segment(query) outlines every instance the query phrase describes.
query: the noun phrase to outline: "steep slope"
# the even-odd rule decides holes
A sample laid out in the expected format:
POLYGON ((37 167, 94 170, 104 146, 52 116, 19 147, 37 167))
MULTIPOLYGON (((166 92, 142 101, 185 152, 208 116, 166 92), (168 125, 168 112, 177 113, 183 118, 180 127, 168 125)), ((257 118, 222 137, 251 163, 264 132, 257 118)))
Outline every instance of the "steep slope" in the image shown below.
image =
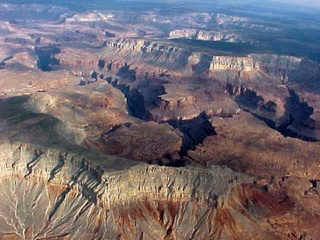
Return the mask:
POLYGON ((194 239, 241 240, 246 239, 313 240, 320 237, 320 144, 320 65, 302 56, 318 59, 319 28, 316 16, 307 14, 302 17, 289 10, 284 14, 273 7, 254 11, 246 6, 202 2, 184 1, 181 10, 176 3, 148 1, 143 4, 118 1, 70 1, 54 1, 74 9, 50 6, 46 4, 0 4, 0 197, 0 239, 66 239, 177 240, 194 239))
POLYGON ((320 234, 312 229, 319 224, 317 185, 301 179, 291 178, 280 180, 261 180, 256 183, 239 184, 245 180, 250 182, 249 178, 224 167, 198 168, 172 168, 151 166, 109 156, 87 159, 75 154, 65 152, 58 149, 51 149, 20 143, 12 143, 1 142, 1 193, 4 197, 0 205, 0 235, 2 239, 151 239, 244 239, 253 239, 271 237, 275 239, 297 239, 302 236, 306 239, 312 239, 320 234))
MULTIPOLYGON (((191 236, 193 231, 189 232, 183 232, 192 224, 194 229, 201 226, 205 228, 206 224, 202 216, 210 216, 215 210, 212 204, 217 200, 217 196, 224 194, 231 183, 242 180, 242 176, 228 169, 217 167, 210 169, 180 169, 150 166, 112 157, 95 158, 91 160, 86 159, 78 155, 65 152, 58 149, 50 149, 24 144, 16 144, 2 143, 1 148, 1 190, 5 197, 1 204, 0 212, 2 217, 0 230, 2 236, 13 235, 18 239, 50 239, 54 238, 83 239, 116 239, 120 237, 124 239, 158 239, 170 235, 170 229, 183 239, 184 234, 191 236), (195 221, 190 222, 190 215, 195 216, 195 221), (125 212, 128 207, 130 212, 125 212)), ((206 232, 198 233, 200 238, 210 235, 208 228, 206 232)))

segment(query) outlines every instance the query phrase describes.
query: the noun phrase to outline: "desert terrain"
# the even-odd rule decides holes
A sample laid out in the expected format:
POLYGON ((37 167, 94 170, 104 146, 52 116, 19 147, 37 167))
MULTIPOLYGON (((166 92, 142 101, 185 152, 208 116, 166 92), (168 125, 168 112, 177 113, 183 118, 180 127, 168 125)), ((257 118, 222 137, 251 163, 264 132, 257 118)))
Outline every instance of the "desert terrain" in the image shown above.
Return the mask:
POLYGON ((91 2, 77 1, 49 3, 36 1, 0 3, 0 191, 0 239, 119 239, 128 240, 243 239, 320 240, 320 27, 317 10, 278 3, 257 5, 199 1, 174 2, 148 1, 91 2))

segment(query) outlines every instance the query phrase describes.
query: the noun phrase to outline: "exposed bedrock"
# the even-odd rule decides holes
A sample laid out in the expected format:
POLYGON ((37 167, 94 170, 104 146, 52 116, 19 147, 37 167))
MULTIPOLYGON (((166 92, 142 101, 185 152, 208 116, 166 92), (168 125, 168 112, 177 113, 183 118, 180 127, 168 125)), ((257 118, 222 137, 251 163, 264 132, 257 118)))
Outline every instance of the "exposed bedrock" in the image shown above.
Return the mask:
POLYGON ((78 155, 69 153, 56 149, 47 149, 25 144, 9 144, 5 143, 0 145, 1 149, 1 173, 2 191, 6 192, 6 197, 0 210, 4 217, 0 219, 0 233, 2 237, 10 236, 14 239, 43 239, 60 238, 77 239, 81 238, 90 239, 102 238, 107 239, 157 239, 174 235, 182 240, 186 236, 198 235, 205 238, 213 234, 207 226, 207 221, 213 221, 219 195, 223 196, 231 185, 246 178, 245 176, 234 172, 226 168, 216 167, 209 169, 185 168, 181 169, 150 166, 112 157, 89 160, 78 155), (200 226, 205 230, 200 232, 195 230, 200 226))
POLYGON ((190 50, 159 43, 158 42, 141 39, 115 39, 107 41, 106 46, 104 50, 105 54, 112 56, 124 57, 127 61, 131 62, 140 61, 158 67, 164 67, 168 69, 177 70, 184 70, 184 69, 188 62, 188 58, 192 53, 190 50))
POLYGON ((246 57, 214 56, 209 69, 213 72, 224 70, 230 70, 234 71, 234 77, 239 77, 240 73, 253 72, 259 71, 268 76, 283 83, 292 82, 302 83, 311 85, 313 83, 319 78, 320 74, 320 68, 318 64, 309 60, 295 57, 291 56, 287 56, 267 54, 252 54, 246 57))
POLYGON ((271 100, 267 101, 254 90, 242 87, 227 85, 227 93, 235 94, 234 98, 241 108, 253 114, 254 116, 268 124, 268 126, 280 132, 285 137, 289 136, 292 137, 307 141, 319 141, 319 131, 317 128, 317 121, 311 117, 315 109, 309 106, 307 102, 302 101, 295 91, 291 89, 288 89, 288 95, 282 99, 284 100, 279 107, 276 102, 271 100), (283 106, 284 110, 280 110, 283 106))
POLYGON ((268 127, 267 124, 248 113, 243 111, 231 118, 212 117, 210 121, 214 128, 216 135, 208 136, 201 145, 196 146, 195 151, 188 151, 188 156, 192 158, 194 162, 207 166, 213 164, 225 165, 233 169, 256 176, 268 177, 273 176, 298 176, 304 178, 315 179, 319 179, 320 147, 319 142, 302 141, 296 138, 285 137, 279 132, 268 127))
MULTIPOLYGON (((167 139, 164 141, 168 148, 163 150, 163 145, 156 135, 152 136, 155 138, 150 142, 155 142, 158 144, 153 151, 160 163, 166 162, 170 165, 178 166, 184 164, 183 156, 186 156, 188 150, 193 149, 197 145, 203 141, 206 137, 215 133, 213 127, 209 121, 205 112, 198 113, 195 117, 186 116, 186 118, 179 117, 166 120, 156 115, 151 111, 149 111, 147 107, 151 109, 161 107, 162 101, 159 95, 165 93, 165 88, 161 85, 152 85, 150 81, 146 80, 136 80, 135 70, 130 70, 130 66, 126 65, 119 69, 114 78, 112 77, 107 78, 107 82, 122 92, 126 98, 128 111, 130 115, 145 121, 152 121, 169 124, 175 129, 179 137, 174 138, 174 135, 166 134, 167 139), (179 151, 175 151, 179 145, 180 147, 179 151), (160 158, 168 158, 162 160, 160 158), (182 141, 177 141, 178 138, 182 141)), ((143 159, 152 161, 146 150, 142 150, 145 154, 140 155, 138 151, 128 148, 125 150, 124 146, 120 146, 122 141, 122 137, 130 138, 132 129, 140 127, 129 124, 120 125, 102 135, 102 140, 106 146, 112 142, 116 142, 120 144, 113 144, 113 148, 114 153, 122 154, 126 151, 133 152, 138 155, 143 159), (115 136, 121 136, 117 140, 115 136)), ((154 145, 145 143, 145 139, 139 139, 140 145, 146 146, 151 150, 154 145)), ((189 104, 183 105, 181 101, 175 108, 188 108, 189 104)), ((158 124, 149 122, 143 125, 156 125, 158 124)), ((134 155, 133 159, 139 158, 134 155)), ((135 147, 141 150, 140 146, 135 147)), ((167 132, 164 127, 163 132, 167 132)))
POLYGON ((201 74, 209 70, 213 72, 224 70, 230 70, 235 71, 233 78, 241 73, 256 72, 260 72, 274 79, 283 83, 290 82, 299 82, 299 80, 311 84, 315 82, 320 77, 320 69, 318 65, 310 60, 289 56, 266 54, 253 54, 243 57, 217 56, 213 56, 210 54, 193 51, 163 43, 150 40, 140 39, 132 39, 115 38, 107 40, 104 50, 104 54, 110 57, 115 56, 124 58, 129 62, 142 62, 157 67, 161 67, 172 70, 185 72, 188 75, 201 74), (302 79, 302 73, 308 74, 302 79))
POLYGON ((130 115, 140 119, 146 121, 152 120, 153 118, 149 111, 145 108, 145 102, 143 94, 140 92, 138 88, 131 84, 136 80, 136 75, 135 70, 130 70, 129 66, 125 65, 119 69, 115 77, 107 78, 107 82, 117 89, 121 91, 124 95, 127 101, 127 108, 130 115))
POLYGON ((251 112, 255 116, 264 121, 271 127, 279 131, 285 136, 297 137, 303 140, 312 141, 319 140, 319 128, 318 126, 319 118, 317 114, 317 105, 312 98, 312 94, 316 94, 320 75, 319 66, 315 63, 308 60, 285 56, 265 55, 252 55, 246 58, 230 57, 214 57, 211 67, 212 76, 225 85, 225 93, 233 97, 241 108, 251 112), (301 96, 307 97, 312 104, 302 99, 301 96), (305 89, 308 93, 301 94, 301 89, 305 89))
MULTIPOLYGON (((214 130, 205 113, 203 113, 198 116, 189 120, 175 119, 165 121, 174 128, 169 130, 166 125, 159 125, 153 122, 141 124, 153 128, 158 125, 158 131, 163 131, 160 135, 156 132, 154 132, 153 139, 150 142, 147 137, 137 138, 137 144, 134 149, 124 145, 121 143, 126 142, 121 138, 130 139, 133 132, 141 132, 137 129, 141 127, 130 124, 118 125, 111 130, 101 135, 105 146, 112 145, 111 152, 114 154, 122 156, 131 156, 132 159, 142 159, 147 162, 153 162, 157 160, 159 164, 173 165, 175 166, 184 165, 183 156, 185 156, 189 149, 194 149, 194 147, 200 143, 209 135, 214 134, 214 130), (178 129, 174 135, 169 133, 174 129, 178 129), (148 155, 148 152, 152 152, 152 155, 148 155), (143 149, 145 145, 148 149, 143 149), (178 155, 178 156, 173 157, 173 155, 178 155)), ((142 91, 135 89, 130 83, 125 81, 125 79, 109 78, 110 84, 121 91, 122 91, 127 100, 127 107, 130 115, 145 121, 155 121, 164 122, 160 119, 156 119, 147 109, 145 100, 142 91)), ((154 104, 152 98, 150 104, 154 104)), ((154 131, 150 128, 149 133, 154 131)), ((153 97, 157 98, 157 94, 153 97)))
POLYGON ((7 61, 11 60, 13 57, 14 56, 3 56, 5 57, 1 56, 0 57, 0 69, 1 69, 5 66, 7 61))
POLYGON ((157 106, 149 109, 157 121, 165 121, 177 119, 184 120, 189 120, 198 117, 201 113, 205 113, 208 116, 216 116, 227 117, 237 113, 239 106, 233 101, 229 95, 225 94, 224 86, 218 81, 207 77, 194 77, 190 78, 185 78, 179 79, 175 82, 166 84, 163 84, 165 93, 161 94, 154 102, 157 106))
POLYGON ((308 141, 316 141, 320 140, 319 128, 317 130, 316 122, 311 116, 313 115, 314 109, 309 106, 307 102, 302 101, 295 91, 289 88, 290 97, 287 97, 285 106, 287 115, 289 115, 289 122, 280 128, 287 127, 284 133, 288 136, 295 137, 308 141))
POLYGON ((316 141, 320 140, 319 135, 319 130, 317 126, 317 120, 313 119, 312 117, 314 110, 308 103, 302 100, 293 89, 288 89, 288 95, 283 100, 283 106, 278 106, 277 103, 271 100, 266 101, 253 90, 244 88, 239 90, 241 92, 235 98, 235 100, 243 109, 252 113, 256 117, 266 122, 268 126, 280 132, 284 136, 288 136, 300 139, 306 141, 316 141), (277 111, 279 113, 279 108, 284 107, 284 111, 282 111, 282 116, 277 115, 277 111))
MULTIPOLYGON (((126 62, 130 64, 134 63, 137 66, 148 66, 154 70, 165 69, 177 73, 188 75, 200 75, 209 71, 214 74, 220 71, 231 71, 233 76, 230 78, 234 79, 243 74, 245 79, 247 74, 260 73, 265 77, 269 77, 282 83, 292 82, 303 83, 312 91, 312 85, 319 85, 318 81, 320 74, 320 69, 318 64, 309 60, 291 56, 268 54, 253 54, 246 56, 239 57, 223 56, 217 56, 210 52, 179 47, 175 44, 165 40, 161 41, 157 40, 136 38, 108 38, 99 52, 84 55, 84 57, 77 59, 70 58, 67 48, 65 53, 57 55, 60 61, 61 66, 74 68, 83 67, 96 67, 102 61, 109 63, 113 61, 126 62)), ((118 65, 115 62, 114 66, 118 65)))
POLYGON ((94 68, 98 65, 99 61, 99 59, 97 58, 79 59, 66 59, 62 57, 64 56, 59 56, 60 58, 59 62, 61 66, 62 67, 66 68, 70 68, 71 66, 72 70, 74 68, 87 67, 94 68))
POLYGON ((169 38, 184 38, 201 40, 210 41, 217 41, 236 42, 242 42, 241 37, 237 34, 232 33, 227 31, 211 31, 192 29, 180 29, 178 30, 174 30, 169 33, 169 38))
POLYGON ((252 178, 232 171, 226 167, 192 168, 171 168, 145 165, 123 159, 107 156, 89 159, 57 149, 42 148, 32 145, 1 143, 1 191, 4 197, 0 205, 0 234, 1 238, 24 239, 133 239, 252 239, 271 237, 275 239, 292 239, 292 236, 303 236, 311 239, 319 234, 315 227, 319 225, 318 208, 318 195, 313 183, 307 180, 294 177, 279 179, 263 179, 252 183, 252 178))
MULTIPOLYGON (((166 121, 172 119, 191 119, 204 111, 209 115, 217 115, 226 116, 237 113, 237 107, 232 106, 226 97, 221 95, 221 85, 225 85, 225 93, 230 96, 244 109, 251 112, 260 119, 265 121, 269 126, 279 131, 285 136, 291 136, 306 140, 314 141, 319 139, 318 120, 311 114, 308 120, 296 120, 292 121, 291 112, 286 105, 290 98, 290 93, 286 86, 292 84, 297 84, 308 87, 316 86, 318 70, 317 65, 295 57, 270 55, 253 55, 246 57, 214 57, 211 63, 208 55, 200 53, 189 53, 184 64, 184 72, 188 75, 198 75, 206 72, 206 68, 210 67, 215 86, 203 88, 201 79, 195 79, 198 86, 192 86, 192 82, 180 84, 174 90, 175 84, 152 83, 151 79, 146 75, 143 81, 136 78, 136 72, 127 64, 119 68, 115 78, 107 78, 109 83, 123 92, 127 100, 127 107, 130 115, 146 121, 152 120, 159 121, 166 121), (306 76, 306 81, 297 82, 294 74, 298 74, 302 67, 307 64, 313 70, 306 76), (149 90, 158 93, 152 95, 149 90), (190 111, 186 116, 186 110, 190 111)), ((157 51, 162 56, 168 49, 144 40, 138 40, 112 39, 106 49, 111 49, 128 54, 145 54, 150 57, 157 51)), ((106 66, 106 61, 103 57, 95 63, 102 71, 106 66)), ((123 58, 128 60, 127 55, 123 58)), ((155 65, 150 61, 149 64, 155 65)))
POLYGON ((188 63, 186 67, 186 75, 190 76, 195 75, 200 75, 206 72, 207 72, 210 67, 210 65, 212 58, 210 55, 202 53, 193 53, 189 56, 188 61, 188 63))
MULTIPOLYGON (((36 113, 46 114, 50 116, 53 116, 61 121, 60 131, 62 135, 72 142, 79 144, 83 144, 89 138, 95 138, 100 135, 101 131, 110 125, 112 126, 119 123, 127 118, 126 104, 125 100, 120 92, 105 84, 99 83, 95 83, 82 88, 79 87, 78 91, 66 88, 63 92, 59 90, 56 91, 35 93, 29 97, 28 101, 21 106, 23 111, 27 110, 36 113)), ((29 121, 32 121, 32 114, 31 116, 29 121)), ((20 118, 19 114, 16 118, 20 118)))
POLYGON ((195 146, 203 142, 206 137, 216 134, 214 130, 214 128, 208 119, 208 118, 205 112, 203 112, 196 117, 191 119, 185 120, 177 119, 169 120, 168 123, 175 128, 179 129, 181 132, 185 134, 183 141, 183 146, 180 153, 182 155, 186 155, 188 150, 192 149, 192 151, 195 147, 195 146))
POLYGON ((179 154, 180 150, 183 146, 183 134, 164 123, 160 124, 150 121, 152 122, 143 122, 139 124, 133 124, 129 122, 114 126, 112 129, 101 133, 100 143, 102 143, 102 147, 100 151, 113 155, 129 158, 138 161, 154 164, 170 165, 175 164, 176 161, 178 165, 184 165, 184 162, 180 158, 176 159, 164 159, 170 156, 179 154))
MULTIPOLYGON (((24 100, 16 103, 2 103, 2 110, 4 114, 0 120, 4 125, 5 133, 11 140, 30 141, 45 146, 61 146, 69 149, 72 147, 82 151, 84 148, 99 151, 105 154, 109 154, 129 158, 138 161, 156 163, 167 155, 171 155, 179 152, 182 147, 183 134, 165 123, 146 122, 132 116, 127 109, 128 102, 120 91, 105 82, 98 81, 83 87, 78 87, 78 91, 71 91, 65 88, 64 92, 57 91, 47 92, 42 92, 32 95, 24 100), (34 130, 39 133, 38 140, 33 134, 34 130), (15 107, 17 111, 9 111, 10 107, 15 107), (10 121, 6 118, 13 118, 10 121)), ((134 113, 140 113, 138 108, 134 108, 134 113)))
POLYGON ((250 185, 243 185, 239 188, 233 188, 221 207, 221 211, 216 215, 216 219, 219 219, 221 225, 227 225, 223 228, 221 236, 224 236, 224 231, 228 232, 227 235, 233 239, 290 239, 301 238, 310 239, 317 238, 319 231, 313 231, 314 227, 318 225, 316 222, 319 217, 318 215, 307 220, 306 216, 319 210, 314 208, 319 195, 312 195, 315 188, 311 187, 310 182, 305 180, 294 177, 279 179, 268 183, 264 180, 256 182, 259 187, 250 185), (243 227, 242 222, 246 222, 248 228, 243 227), (309 203, 306 202, 309 196, 312 196, 309 203), (313 207, 309 212, 308 204, 313 207), (265 219, 267 222, 262 223, 260 219, 265 219), (229 220, 233 221, 232 225, 228 224, 229 220), (301 219, 304 223, 298 223, 301 219), (243 214, 247 217, 242 218, 243 214), (273 229, 271 232, 270 227, 273 229), (232 237, 233 235, 238 237, 232 237))

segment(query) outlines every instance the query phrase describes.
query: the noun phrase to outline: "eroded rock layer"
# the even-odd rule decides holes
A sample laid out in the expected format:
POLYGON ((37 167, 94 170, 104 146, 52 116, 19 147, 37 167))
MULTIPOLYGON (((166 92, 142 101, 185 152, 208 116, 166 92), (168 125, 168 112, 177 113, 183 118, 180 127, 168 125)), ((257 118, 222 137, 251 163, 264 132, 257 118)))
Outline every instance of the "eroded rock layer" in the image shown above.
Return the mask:
MULTIPOLYGON (((207 216, 209 210, 214 212, 214 204, 219 196, 225 193, 228 185, 241 180, 243 176, 225 168, 217 167, 205 170, 195 169, 178 169, 144 165, 117 158, 111 157, 89 160, 75 154, 67 153, 57 149, 47 149, 25 144, 9 144, 3 143, 1 147, 2 170, 1 177, 2 186, 1 190, 5 197, 2 206, 1 231, 3 235, 12 234, 23 239, 36 239, 60 237, 95 239, 102 237, 106 239, 116 239, 119 235, 123 239, 134 239, 144 235, 143 239, 158 239, 164 237, 168 234, 169 228, 182 238, 184 234, 193 234, 183 232, 181 227, 190 227, 189 217, 195 214, 194 228, 199 224, 205 224, 201 217, 197 217, 197 208, 204 208, 199 211, 207 216), (134 220, 129 221, 131 213, 134 220), (85 235, 78 230, 85 230, 85 235)), ((209 232, 200 234, 208 236, 209 232)))
POLYGON ((18 143, 14 144, 5 143, 1 145, 1 180, 3 199, 1 203, 1 238, 26 239, 76 239, 80 238, 91 239, 191 239, 226 239, 230 238, 241 239, 250 232, 249 239, 263 238, 270 235, 275 239, 287 239, 302 232, 307 237, 317 236, 317 232, 312 231, 313 224, 318 224, 318 217, 312 214, 317 211, 317 190, 309 181, 302 184, 303 180, 294 178, 253 183, 249 178, 224 167, 214 167, 206 169, 196 168, 173 168, 149 166, 122 159, 111 157, 88 159, 56 149, 49 149, 18 143), (305 200, 313 204, 311 208, 305 209, 305 200), (242 184, 243 180, 249 183, 242 184))
POLYGON ((61 7, 44 4, 0 4, 0 231, 0 239, 80 239, 167 240, 204 239, 234 240, 253 239, 310 240, 319 239, 320 201, 320 89, 320 68, 317 59, 319 42, 316 37, 319 27, 311 14, 304 20, 288 11, 290 21, 276 9, 279 21, 276 25, 269 22, 263 12, 249 10, 245 7, 215 3, 215 12, 205 3, 185 2, 183 9, 176 8, 175 1, 165 1, 169 6, 147 0, 143 6, 122 1, 80 3, 70 0, 61 7))

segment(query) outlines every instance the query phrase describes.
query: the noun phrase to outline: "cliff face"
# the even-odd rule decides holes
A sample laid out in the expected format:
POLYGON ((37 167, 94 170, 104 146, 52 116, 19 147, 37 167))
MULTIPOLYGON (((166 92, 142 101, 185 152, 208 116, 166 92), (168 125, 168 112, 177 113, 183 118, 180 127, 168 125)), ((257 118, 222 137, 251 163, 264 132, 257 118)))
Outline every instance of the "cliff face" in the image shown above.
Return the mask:
MULTIPOLYGON (((192 240, 254 240, 258 239, 301 240, 319 239, 320 219, 319 215, 320 171, 320 125, 319 64, 305 59, 267 54, 254 54, 233 58, 233 49, 250 44, 232 44, 224 42, 248 43, 247 37, 269 31, 283 43, 294 28, 280 21, 278 30, 264 18, 250 11, 252 19, 222 14, 191 12, 173 7, 164 9, 153 1, 141 6, 120 3, 115 11, 108 9, 108 3, 93 2, 91 6, 87 0, 86 8, 102 8, 75 13, 71 10, 53 6, 0 4, 0 98, 0 239, 39 239, 192 240), (223 42, 214 43, 186 40, 169 40, 167 33, 173 38, 183 38, 223 42)), ((312 25, 311 33, 305 32, 310 40, 300 45, 313 43, 315 29, 312 25)), ((238 8, 238 12, 245 17, 247 9, 238 8)), ((274 50, 267 47, 258 52, 274 50)), ((198 4, 207 12, 206 5, 198 4)))
POLYGON ((234 57, 214 56, 211 63, 210 68, 211 71, 220 70, 228 70, 243 71, 247 72, 257 70, 259 69, 259 64, 255 62, 253 58, 247 57, 234 57))
MULTIPOLYGON (((208 70, 212 72, 228 70, 246 72, 253 72, 260 71, 274 79, 286 82, 290 80, 297 79, 296 75, 305 70, 305 65, 309 65, 311 71, 310 75, 315 72, 318 72, 318 66, 314 63, 307 63, 304 59, 290 56, 275 55, 267 54, 254 54, 243 57, 215 56, 205 53, 197 52, 186 49, 168 45, 168 43, 162 43, 141 39, 124 39, 109 39, 104 50, 104 55, 111 57, 116 55, 124 58, 130 62, 143 62, 149 65, 183 71, 187 69, 187 73, 191 74, 195 73, 200 74, 208 70), (188 70, 193 65, 194 70, 188 71, 188 70), (202 70, 195 70, 197 68, 202 70)), ((180 30, 183 31, 170 34, 176 37, 196 38, 200 32, 192 30, 188 31, 180 30)))
POLYGON ((214 57, 210 65, 210 73, 212 77, 225 84, 226 88, 225 93, 234 97, 238 104, 243 108, 251 112, 267 123, 271 127, 279 130, 282 134, 312 141, 319 140, 319 131, 317 126, 319 121, 318 110, 318 104, 313 100, 311 100, 311 93, 313 99, 317 99, 318 90, 320 73, 320 68, 318 64, 309 60, 290 56, 286 56, 262 54, 253 54, 246 57, 214 57), (305 96, 312 101, 309 103, 304 100, 305 96), (305 89, 308 93, 301 89, 305 89))
POLYGON ((0 231, 2 237, 11 236, 15 239, 49 239, 53 238, 84 239, 158 239, 174 235, 181 239, 195 235, 199 239, 211 236, 210 230, 206 226, 206 222, 202 217, 211 218, 215 210, 215 203, 219 195, 223 195, 231 184, 242 179, 241 175, 224 168, 216 167, 208 170, 192 169, 178 169, 144 165, 111 157, 97 158, 89 160, 78 155, 69 153, 56 149, 47 149, 25 144, 12 144, 2 143, 1 148, 1 190, 6 197, 2 202, 0 210, 2 217, 0 231), (200 226, 206 230, 199 232, 194 229, 200 226))
POLYGON ((264 54, 256 55, 252 54, 247 57, 223 57, 225 56, 217 57, 213 57, 210 67, 210 71, 221 70, 231 70, 248 72, 253 71, 260 70, 265 73, 279 80, 288 81, 288 77, 292 77, 293 72, 297 71, 299 69, 299 65, 303 59, 289 56, 271 55, 264 54))
POLYGON ((217 41, 236 42, 241 42, 241 37, 238 35, 233 33, 220 31, 215 32, 213 31, 209 31, 193 29, 181 29, 177 30, 174 30, 169 33, 169 38, 184 38, 201 40, 210 41, 217 41))
POLYGON ((109 56, 125 57, 127 61, 132 62, 140 61, 156 66, 161 67, 165 67, 169 69, 180 69, 186 65, 189 57, 192 53, 192 52, 186 49, 170 46, 163 44, 146 40, 140 39, 116 39, 114 40, 109 40, 106 44, 105 53, 109 56))
POLYGON ((253 116, 249 112, 241 111, 239 114, 227 119, 223 119, 219 117, 212 117, 210 120, 216 131, 216 135, 209 136, 203 141, 202 145, 196 147, 195 151, 190 151, 189 154, 196 162, 206 165, 217 164, 225 165, 233 169, 241 169, 241 171, 251 175, 266 177, 271 175, 276 177, 287 176, 297 176, 301 178, 315 179, 319 179, 319 166, 320 160, 318 156, 320 153, 320 142, 305 142, 298 139, 283 136, 278 132, 270 128, 267 124, 253 116), (224 156, 220 158, 214 158, 211 156, 224 156))
POLYGON ((188 63, 186 67, 186 72, 185 70, 186 75, 200 75, 204 73, 208 70, 210 65, 211 59, 210 55, 202 53, 197 53, 197 52, 191 54, 188 59, 188 63))
POLYGON ((1 147, 1 192, 4 197, 0 205, 0 235, 2 239, 100 239, 244 239, 253 239, 271 237, 275 239, 288 239, 303 232, 304 236, 311 239, 319 234, 314 230, 319 223, 318 216, 312 215, 316 210, 317 195, 311 194, 314 190, 311 184, 300 179, 290 178, 270 183, 261 181, 255 184, 234 184, 249 178, 223 167, 214 167, 205 169, 191 168, 171 168, 145 165, 122 159, 107 156, 88 159, 56 149, 41 148, 36 146, 18 143, 12 144, 2 142, 1 147), (304 203, 308 197, 309 206, 316 207, 307 212, 304 203), (309 191, 311 195, 305 196, 303 191, 309 191), (295 217, 300 221, 292 221, 295 217))

